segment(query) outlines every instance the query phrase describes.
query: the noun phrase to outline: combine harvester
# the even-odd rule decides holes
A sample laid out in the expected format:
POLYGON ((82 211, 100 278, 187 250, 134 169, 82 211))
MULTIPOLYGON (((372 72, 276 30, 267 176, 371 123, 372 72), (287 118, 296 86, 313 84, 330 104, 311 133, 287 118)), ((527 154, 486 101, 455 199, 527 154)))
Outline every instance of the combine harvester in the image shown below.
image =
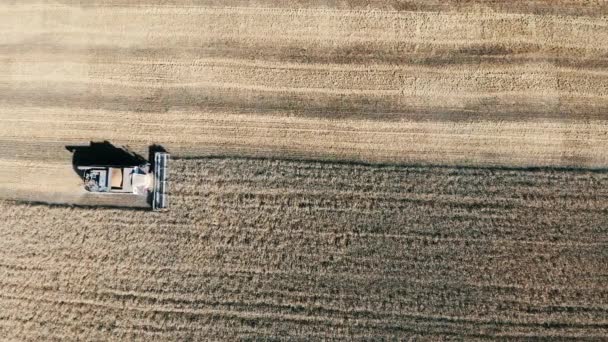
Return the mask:
POLYGON ((75 163, 74 167, 84 182, 84 189, 95 194, 133 195, 140 196, 148 200, 153 210, 159 210, 168 208, 167 191, 169 152, 154 152, 153 157, 153 164, 124 148, 119 150, 123 155, 119 162, 114 162, 98 163, 75 163), (124 158, 127 153, 128 157, 124 158))

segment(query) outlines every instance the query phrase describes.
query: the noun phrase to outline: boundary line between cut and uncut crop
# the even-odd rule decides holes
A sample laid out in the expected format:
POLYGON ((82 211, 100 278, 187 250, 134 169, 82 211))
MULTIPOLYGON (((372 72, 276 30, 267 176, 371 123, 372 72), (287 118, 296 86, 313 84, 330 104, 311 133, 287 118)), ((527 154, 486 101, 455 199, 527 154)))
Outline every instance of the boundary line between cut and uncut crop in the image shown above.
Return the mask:
POLYGON ((471 165, 420 163, 401 163, 397 162, 393 163, 356 160, 338 159, 334 160, 330 159, 324 159, 288 157, 246 156, 223 154, 212 154, 204 156, 198 156, 178 155, 172 154, 172 160, 217 160, 219 159, 234 160, 268 161, 287 162, 316 163, 330 165, 361 166, 383 168, 427 168, 450 169, 478 170, 499 171, 543 172, 544 171, 565 172, 582 173, 586 172, 599 173, 608 173, 608 166, 604 167, 588 167, 547 165, 539 166, 517 166, 495 165, 471 165))

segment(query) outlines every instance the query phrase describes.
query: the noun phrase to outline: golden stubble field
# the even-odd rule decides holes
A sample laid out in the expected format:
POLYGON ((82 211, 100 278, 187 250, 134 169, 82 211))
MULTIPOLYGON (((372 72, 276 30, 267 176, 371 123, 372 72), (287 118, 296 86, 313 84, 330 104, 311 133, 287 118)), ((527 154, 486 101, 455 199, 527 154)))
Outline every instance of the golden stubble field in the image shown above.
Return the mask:
POLYGON ((608 107, 607 38, 606 7, 602 2, 580 1, 301 1, 293 2, 265 1, 32 1, 0 3, 0 150, 0 195, 5 198, 45 197, 50 178, 56 193, 70 193, 73 188, 59 190, 61 183, 74 182, 65 166, 70 157, 63 145, 103 139, 140 148, 155 141, 184 156, 224 155, 279 157, 395 163, 427 163, 453 165, 548 165, 602 167, 608 164, 608 127, 605 114, 608 107))
POLYGON ((608 332, 606 272, 608 129, 608 8, 603 1, 456 1, 415 0, 187 1, 38 1, 0 2, 0 199, 0 275, 0 336, 10 339, 127 339, 157 337, 162 339, 257 338, 343 339, 380 337, 445 339, 605 337, 608 332), (14 201, 92 204, 82 192, 65 145, 84 144, 91 140, 108 140, 144 153, 148 144, 160 143, 173 153, 171 210, 164 214, 133 210, 34 205, 14 201))

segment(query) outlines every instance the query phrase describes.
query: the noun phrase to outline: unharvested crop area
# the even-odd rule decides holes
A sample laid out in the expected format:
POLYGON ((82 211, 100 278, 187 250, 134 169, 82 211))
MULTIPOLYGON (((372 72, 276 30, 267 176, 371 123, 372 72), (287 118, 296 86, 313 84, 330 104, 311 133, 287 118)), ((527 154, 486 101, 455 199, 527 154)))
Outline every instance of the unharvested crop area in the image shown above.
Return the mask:
POLYGON ((239 338, 328 338, 383 337, 472 338, 605 337, 608 332, 607 298, 608 226, 608 173, 570 170, 378 166, 316 162, 228 158, 205 158, 173 161, 171 211, 165 213, 0 203, 4 218, 0 228, 0 334, 10 339, 65 338, 89 339, 166 338, 178 339, 239 338))
POLYGON ((53 1, 27 0, 0 2, 0 340, 82 340, 254 338, 343 339, 417 336, 435 339, 605 338, 608 334, 608 45, 607 5, 602 1, 570 0, 295 0, 155 0, 53 1), (170 212, 163 213, 129 209, 91 208, 90 204, 114 205, 84 192, 65 145, 87 144, 92 139, 127 145, 143 155, 150 144, 161 144, 173 154, 170 212))

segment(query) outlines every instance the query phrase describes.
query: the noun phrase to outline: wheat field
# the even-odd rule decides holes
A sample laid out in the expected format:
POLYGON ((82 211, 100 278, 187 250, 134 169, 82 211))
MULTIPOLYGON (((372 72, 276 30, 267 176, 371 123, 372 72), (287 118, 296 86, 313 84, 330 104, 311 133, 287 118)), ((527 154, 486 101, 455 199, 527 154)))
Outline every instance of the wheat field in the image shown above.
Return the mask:
POLYGON ((4 224, 0 226, 0 333, 9 339, 178 339, 363 339, 376 338, 473 339, 604 338, 608 333, 607 278, 608 173, 570 170, 386 166, 322 162, 232 158, 174 159, 171 171, 172 183, 171 210, 166 213, 21 204, 0 201, 4 224))
POLYGON ((599 0, 297 0, 106 0, 0 1, 0 340, 249 339, 509 339, 601 339, 608 335, 607 245, 608 241, 608 4, 599 0), (65 146, 107 140, 144 154, 149 144, 160 144, 172 153, 170 211, 161 214, 132 208, 91 207, 116 203, 85 194, 65 146))

